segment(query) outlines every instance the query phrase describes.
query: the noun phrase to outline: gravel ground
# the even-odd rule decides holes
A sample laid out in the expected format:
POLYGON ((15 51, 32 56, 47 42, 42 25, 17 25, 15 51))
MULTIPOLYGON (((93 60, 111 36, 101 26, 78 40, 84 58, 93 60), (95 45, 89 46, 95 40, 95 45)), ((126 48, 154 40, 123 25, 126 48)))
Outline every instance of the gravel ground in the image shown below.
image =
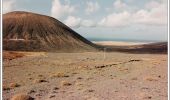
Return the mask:
POLYGON ((46 53, 42 55, 37 53, 32 56, 23 56, 25 57, 9 60, 4 60, 3 65, 3 99, 6 100, 17 94, 22 93, 29 95, 37 100, 167 100, 168 96, 167 91, 167 86, 168 82, 167 77, 168 77, 167 72, 168 67, 167 62, 167 54, 133 54, 113 52, 114 53, 105 53, 105 57, 103 52, 86 52, 84 53, 46 53))

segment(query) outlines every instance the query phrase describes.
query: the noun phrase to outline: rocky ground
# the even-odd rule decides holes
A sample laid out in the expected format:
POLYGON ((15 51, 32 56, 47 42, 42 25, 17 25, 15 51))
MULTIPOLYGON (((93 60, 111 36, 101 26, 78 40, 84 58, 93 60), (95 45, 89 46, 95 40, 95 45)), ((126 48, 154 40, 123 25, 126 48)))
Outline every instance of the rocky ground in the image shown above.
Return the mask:
POLYGON ((168 77, 167 72, 168 67, 167 62, 167 54, 134 54, 113 52, 111 53, 96 52, 74 53, 51 53, 43 52, 37 53, 25 53, 24 56, 13 59, 4 59, 3 66, 3 99, 5 100, 9 99, 17 94, 25 94, 30 96, 38 100, 167 100, 168 96, 167 91, 167 86, 168 82, 167 77, 168 77))

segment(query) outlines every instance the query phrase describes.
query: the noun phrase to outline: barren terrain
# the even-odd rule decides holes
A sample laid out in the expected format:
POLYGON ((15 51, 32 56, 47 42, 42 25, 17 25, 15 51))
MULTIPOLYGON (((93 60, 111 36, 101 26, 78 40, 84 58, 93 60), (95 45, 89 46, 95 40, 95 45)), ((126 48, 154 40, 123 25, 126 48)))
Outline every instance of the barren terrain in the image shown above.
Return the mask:
MULTIPOLYGON (((98 52, 71 53, 65 53, 31 52, 26 52, 24 56, 19 58, 11 59, 4 59, 3 66, 3 96, 4 100, 8 99, 15 95, 20 93, 29 95, 37 100, 167 100, 167 62, 167 54, 136 54, 124 53, 112 52, 108 53, 98 52)), ((25 52, 16 52, 20 54, 25 52)))

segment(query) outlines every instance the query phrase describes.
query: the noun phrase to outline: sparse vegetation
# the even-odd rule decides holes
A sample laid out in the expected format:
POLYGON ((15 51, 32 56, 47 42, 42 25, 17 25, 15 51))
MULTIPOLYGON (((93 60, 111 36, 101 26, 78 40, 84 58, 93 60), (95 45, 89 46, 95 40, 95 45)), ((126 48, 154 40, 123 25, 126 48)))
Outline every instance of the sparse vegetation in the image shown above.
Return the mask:
POLYGON ((54 77, 69 77, 69 75, 67 75, 64 73, 58 72, 60 73, 55 73, 51 75, 52 79, 54 77))

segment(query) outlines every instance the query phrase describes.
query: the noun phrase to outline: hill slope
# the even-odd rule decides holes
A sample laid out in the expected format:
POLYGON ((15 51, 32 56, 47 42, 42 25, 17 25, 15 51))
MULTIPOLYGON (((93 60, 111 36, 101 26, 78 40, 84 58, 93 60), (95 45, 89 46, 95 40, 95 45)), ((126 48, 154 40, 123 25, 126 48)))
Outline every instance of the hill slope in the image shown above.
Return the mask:
POLYGON ((3 49, 6 50, 25 51, 67 51, 67 52, 87 50, 95 50, 96 45, 87 40, 77 33, 56 19, 53 18, 48 16, 32 13, 28 12, 14 11, 16 12, 11 12, 3 15, 3 49))

